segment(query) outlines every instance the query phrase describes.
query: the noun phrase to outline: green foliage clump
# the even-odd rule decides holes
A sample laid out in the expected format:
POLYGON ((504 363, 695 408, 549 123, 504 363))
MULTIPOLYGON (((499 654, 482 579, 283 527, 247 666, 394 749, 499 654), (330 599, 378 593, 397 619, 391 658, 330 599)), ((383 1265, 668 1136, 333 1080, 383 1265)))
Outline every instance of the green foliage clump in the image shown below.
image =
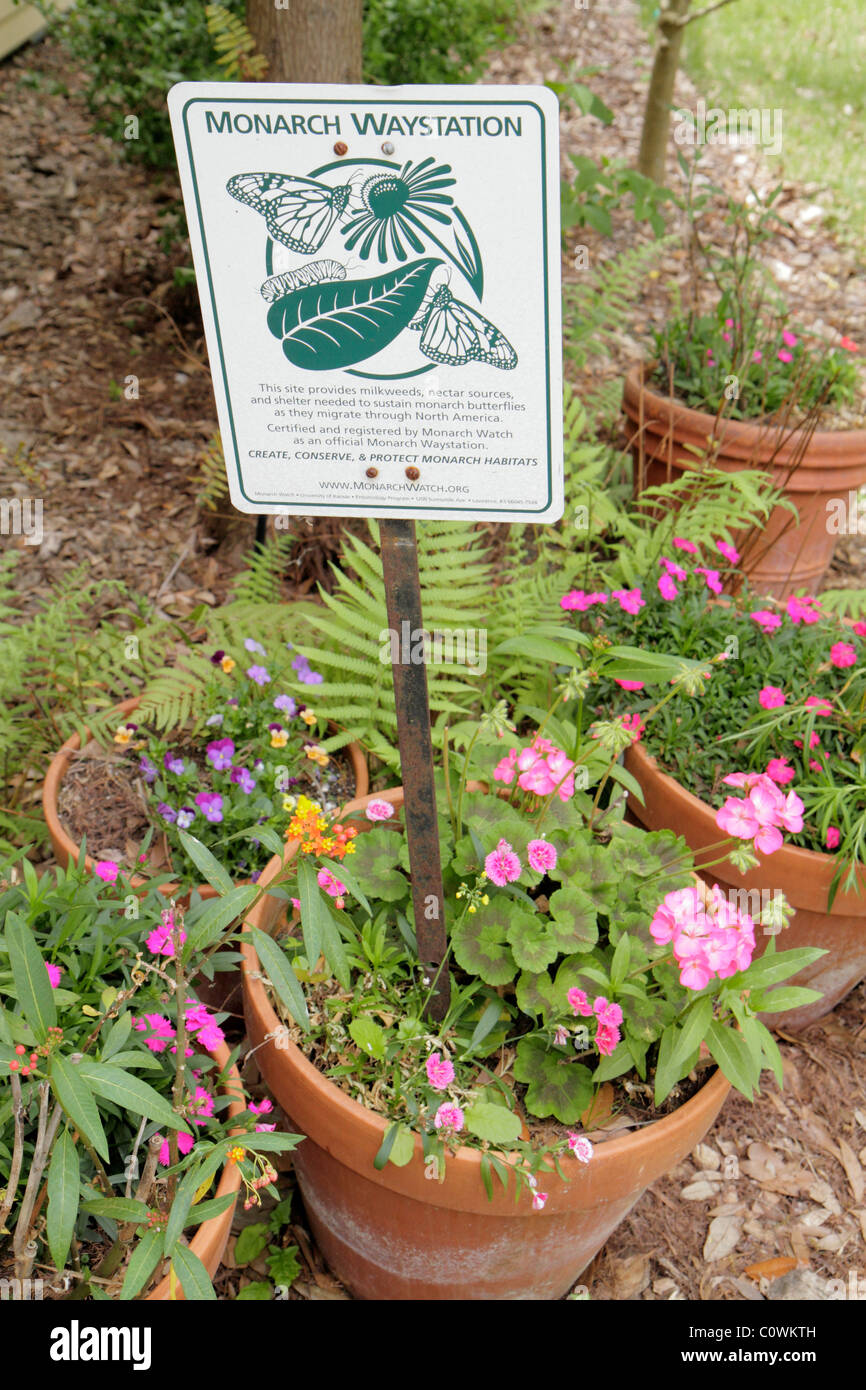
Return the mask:
POLYGON ((486 50, 504 42, 519 10, 515 0, 364 0, 364 81, 389 85, 472 81, 479 75, 486 50))

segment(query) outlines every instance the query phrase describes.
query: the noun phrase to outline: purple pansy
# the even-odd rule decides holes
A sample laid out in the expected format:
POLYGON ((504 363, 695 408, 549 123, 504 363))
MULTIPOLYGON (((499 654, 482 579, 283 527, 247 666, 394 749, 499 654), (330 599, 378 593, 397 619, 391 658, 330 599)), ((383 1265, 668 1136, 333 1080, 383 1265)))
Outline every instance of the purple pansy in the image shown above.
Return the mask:
POLYGON ((196 815, 194 808, 187 806, 183 806, 177 813, 176 821, 178 829, 183 830, 187 829, 192 823, 196 815))
POLYGON ((258 685, 262 686, 270 681, 270 677, 265 667, 258 665, 253 665, 245 671, 249 679, 253 681, 258 685))
POLYGON ((206 726, 218 726, 222 725, 224 716, 220 713, 216 713, 208 718, 206 721, 206 726))
POLYGON ((163 763, 166 770, 171 773, 178 775, 183 775, 184 771, 184 764, 182 759, 169 751, 164 756, 163 763))
POLYGON ((212 823, 220 823, 223 819, 222 809, 223 797, 217 793, 211 793, 201 792, 195 798, 195 802, 207 820, 212 823))
POLYGON ((251 793, 255 787, 256 783, 248 769, 243 767, 234 767, 231 772, 231 782, 239 786, 245 794, 251 793))
POLYGON ((274 708, 284 713, 290 718, 296 713, 297 705, 295 701, 291 696, 283 694, 277 697, 273 702, 274 708))
POLYGON ((235 750, 235 744, 229 737, 224 739, 212 742, 207 745, 206 754, 208 760, 216 770, 228 770, 232 765, 232 760, 235 750))
POLYGON ((160 802, 157 807, 157 812, 163 820, 170 824, 175 822, 177 818, 177 813, 168 803, 160 802))
POLYGON ((296 673, 300 682, 306 684, 318 684, 323 682, 323 676, 319 673, 313 671, 310 667, 308 659, 300 654, 293 659, 292 666, 296 673))
POLYGON ((256 653, 263 656, 266 655, 264 647, 257 641, 251 638, 246 638, 244 641, 244 646, 247 651, 251 653, 256 653))
POLYGON ((149 784, 153 783, 156 779, 158 774, 158 769, 145 754, 140 757, 139 769, 145 781, 149 784))

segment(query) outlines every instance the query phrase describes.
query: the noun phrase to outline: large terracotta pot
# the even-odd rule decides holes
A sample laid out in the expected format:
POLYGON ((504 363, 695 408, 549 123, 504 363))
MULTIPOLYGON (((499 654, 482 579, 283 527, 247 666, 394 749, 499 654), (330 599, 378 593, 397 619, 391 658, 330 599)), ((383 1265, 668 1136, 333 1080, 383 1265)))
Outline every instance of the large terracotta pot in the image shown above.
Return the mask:
MULTIPOLYGON (((42 796, 43 813, 47 824, 55 858, 62 867, 78 861, 79 848, 62 827, 58 813, 59 790, 71 759, 82 745, 76 732, 62 746, 49 765, 43 785, 42 796)), ((366 761, 359 745, 353 742, 347 746, 356 784, 355 796, 360 797, 366 794, 369 783, 366 761)), ((139 707, 140 696, 120 702, 115 711, 119 719, 132 713, 139 707)), ((181 897, 180 885, 176 883, 161 884, 160 891, 168 897, 181 897)), ((216 891, 207 883, 196 887, 202 898, 212 898, 216 891)), ((144 887, 148 880, 134 874, 130 881, 133 887, 144 887)), ((95 862, 88 854, 85 858, 85 867, 91 872, 95 862)), ((85 730, 85 735, 89 739, 89 731, 85 730)), ((189 891, 184 895, 188 902, 189 891)))
MULTIPOLYGON (((745 901, 752 916, 759 910, 760 894, 782 891, 795 911, 790 927, 776 938, 777 950, 810 946, 824 949, 829 953, 785 983, 821 990, 822 998, 804 1007, 764 1016, 768 1026, 796 1032, 828 1013, 866 974, 866 874, 860 873, 860 893, 839 892, 828 910, 829 888, 838 862, 831 856, 787 845, 763 859, 760 868, 742 875, 726 860, 702 876, 709 883, 717 883, 725 890, 754 895, 745 901)), ((644 796, 644 805, 630 794, 628 803, 631 814, 649 830, 668 828, 685 839, 696 855, 726 838, 716 824, 716 811, 663 772, 639 743, 626 750, 625 767, 638 781, 644 796)), ((755 935, 762 953, 770 938, 759 934, 755 935)))
MULTIPOLYGON (((308 1137, 292 1157, 312 1230, 328 1265, 357 1298, 377 1300, 544 1300, 562 1297, 649 1185, 686 1156, 709 1130, 730 1088, 721 1073, 716 1071, 695 1096, 673 1114, 628 1135, 598 1144, 587 1167, 564 1159, 565 1182, 553 1175, 542 1183, 550 1196, 543 1211, 534 1211, 525 1193, 516 1204, 512 1185, 506 1195, 497 1181, 489 1201, 481 1177, 479 1151, 463 1147, 447 1159, 445 1182, 427 1180, 420 1137, 413 1160, 403 1168, 388 1164, 379 1172, 372 1165, 388 1125, 384 1118, 357 1103, 320 1073, 295 1046, 280 1036, 280 1024, 260 977, 258 959, 252 946, 244 943, 244 996, 248 1035, 270 1089, 290 1119, 291 1127, 308 1137)), ((249 915, 248 923, 268 931, 280 912, 281 903, 264 896, 249 915)), ((283 862, 275 858, 261 876, 264 884, 280 872, 283 862)), ((402 805, 402 788, 385 794, 397 806, 402 805)), ((346 813, 362 809, 370 797, 347 806, 346 813)))
MULTIPOLYGON (((43 785, 42 796, 43 813, 48 827, 55 858, 62 867, 78 861, 79 848, 62 827, 58 812, 59 791, 71 759, 81 746, 77 732, 65 742, 50 763, 43 785)), ((201 1001, 216 1010, 225 1010, 240 1017, 240 984, 236 970, 216 972, 212 981, 200 976, 194 983, 201 1001)), ((347 746, 355 781, 355 797, 366 795, 369 784, 367 764, 360 746, 353 741, 347 746)), ((189 906, 190 890, 182 892, 179 883, 160 884, 160 891, 167 897, 174 897, 183 905, 189 906)), ((116 708, 118 720, 133 713, 141 702, 139 696, 121 702, 116 708)), ((207 900, 217 895, 209 883, 198 884, 196 890, 201 898, 207 900)), ((132 888, 144 888, 149 880, 134 873, 130 880, 132 888)), ((92 872, 95 862, 88 854, 85 858, 85 867, 92 872)))
MULTIPOLYGON (((197 1229, 189 1245, 205 1267, 212 1280, 222 1259, 230 1233, 235 1207, 234 1202, 222 1213, 203 1222, 197 1229)), ((220 1088, 221 1093, 230 1097, 227 1117, 234 1118, 248 1108, 237 1066, 231 1066, 227 1072, 225 1081, 220 1088)), ((219 1198, 232 1194, 236 1197, 240 1189, 241 1177, 237 1164, 225 1163, 214 1197, 219 1198)), ((146 1297, 146 1301, 167 1301, 171 1298, 170 1279, 167 1274, 146 1297)), ((226 1071, 230 1058, 230 1050, 224 1043, 211 1053, 220 1071, 226 1071)), ((176 1286, 176 1300, 183 1300, 185 1296, 178 1280, 176 1286)))
POLYGON ((797 509, 797 519, 783 507, 775 507, 758 535, 737 537, 741 547, 746 544, 742 565, 755 592, 783 598, 795 592, 816 593, 833 557, 836 535, 828 528, 828 506, 833 499, 841 499, 848 508, 850 495, 866 482, 866 431, 814 431, 804 449, 802 433, 770 423, 730 420, 684 406, 643 384, 648 368, 632 367, 626 379, 622 406, 632 428, 631 447, 637 490, 662 484, 695 467, 699 454, 718 447, 712 458, 712 465, 728 473, 746 469, 765 469, 797 509))

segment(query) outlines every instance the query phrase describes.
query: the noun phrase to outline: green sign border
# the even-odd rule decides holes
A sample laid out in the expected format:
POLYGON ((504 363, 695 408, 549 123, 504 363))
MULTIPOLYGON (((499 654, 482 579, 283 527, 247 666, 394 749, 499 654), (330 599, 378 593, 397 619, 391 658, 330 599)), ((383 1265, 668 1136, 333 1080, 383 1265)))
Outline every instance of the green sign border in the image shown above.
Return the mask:
MULTIPOLYGON (((208 285, 217 339, 226 403, 230 422, 238 489, 243 498, 258 508, 271 506, 277 509, 295 504, 251 498, 244 489, 231 399, 202 208, 188 121, 188 112, 195 104, 223 102, 228 106, 243 104, 268 105, 359 105, 365 98, 312 98, 220 97, 211 95, 191 98, 183 105, 182 116, 200 231, 208 278, 208 285)), ((539 114, 541 122, 541 156, 546 396, 547 450, 547 501, 540 508, 516 507, 515 511, 541 514, 552 505, 552 448, 550 359, 548 206, 547 187, 547 122, 544 110, 534 101, 441 100, 431 99, 427 104, 431 107, 477 106, 484 107, 530 108, 539 114)), ((453 506, 443 502, 426 505, 410 500, 401 502, 371 502, 368 509, 361 501, 351 503, 353 513, 360 510, 375 516, 389 511, 442 512, 502 513, 503 507, 453 506)), ((311 503, 319 511, 325 508, 337 512, 344 511, 349 496, 332 502, 311 503)), ((382 103, 390 108, 401 106, 418 107, 420 99, 386 99, 382 103)), ((289 514, 304 515, 303 510, 289 514)))

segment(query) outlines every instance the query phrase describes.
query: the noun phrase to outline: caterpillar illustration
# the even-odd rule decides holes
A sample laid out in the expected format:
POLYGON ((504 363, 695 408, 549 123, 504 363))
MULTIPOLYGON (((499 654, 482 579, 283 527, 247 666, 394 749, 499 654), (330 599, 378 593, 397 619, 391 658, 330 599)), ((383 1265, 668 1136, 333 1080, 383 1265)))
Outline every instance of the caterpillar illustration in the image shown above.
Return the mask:
POLYGON ((262 285, 260 292, 267 302, 272 303, 282 296, 288 294, 297 289, 320 282, 346 280, 346 266, 332 259, 324 259, 301 267, 269 277, 262 285))

